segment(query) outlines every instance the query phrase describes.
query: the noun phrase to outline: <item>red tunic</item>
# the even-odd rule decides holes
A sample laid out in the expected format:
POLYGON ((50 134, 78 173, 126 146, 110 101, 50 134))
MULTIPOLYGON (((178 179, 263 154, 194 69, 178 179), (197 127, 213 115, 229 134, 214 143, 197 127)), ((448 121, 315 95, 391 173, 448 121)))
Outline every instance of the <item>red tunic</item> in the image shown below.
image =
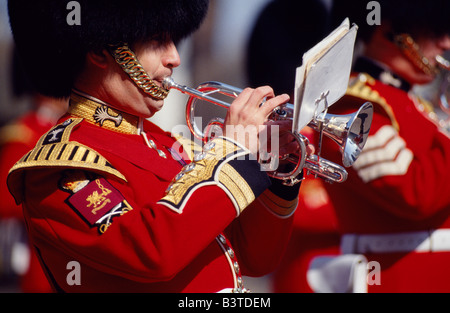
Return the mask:
POLYGON ((43 136, 33 151, 26 155, 12 170, 9 177, 9 186, 16 199, 22 202, 30 234, 55 288, 60 291, 73 292, 218 292, 222 290, 243 290, 242 275, 256 276, 266 274, 275 268, 285 248, 292 224, 292 214, 298 200, 285 201, 266 189, 270 184, 268 176, 260 170, 257 161, 249 160, 247 150, 224 138, 213 139, 215 146, 205 147, 203 155, 197 155, 192 163, 188 158, 189 150, 184 150, 171 136, 147 121, 140 125, 137 118, 85 99, 72 96, 70 114, 63 118, 60 124, 43 136))
MULTIPOLYGON (((369 101, 373 103, 375 111, 368 141, 362 153, 349 172, 348 180, 341 184, 326 185, 335 208, 340 232, 344 234, 357 234, 352 237, 352 247, 343 247, 347 253, 364 253, 370 261, 378 261, 381 267, 380 284, 369 284, 369 292, 450 292, 448 281, 450 274, 449 267, 444 265, 450 263, 450 185, 448 181, 450 170, 450 136, 425 114, 426 103, 420 101, 417 97, 406 91, 375 79, 367 74, 354 76, 346 96, 332 107, 332 113, 349 113, 355 111, 362 103, 369 101), (445 241, 438 249, 424 247, 437 238, 432 235, 437 230, 444 230, 438 240, 445 241), (390 236, 368 236, 373 234, 390 236)), ((341 157, 336 144, 328 140, 323 147, 324 157, 340 164, 341 157)))
POLYGON ((310 264, 316 257, 340 255, 339 248, 340 238, 336 223, 335 212, 326 192, 323 185, 326 184, 322 179, 307 176, 305 181, 303 181, 299 196, 299 206, 295 213, 292 235, 285 254, 280 265, 272 276, 273 278, 273 288, 274 292, 292 293, 310 293, 314 291, 309 284, 307 275, 310 264))

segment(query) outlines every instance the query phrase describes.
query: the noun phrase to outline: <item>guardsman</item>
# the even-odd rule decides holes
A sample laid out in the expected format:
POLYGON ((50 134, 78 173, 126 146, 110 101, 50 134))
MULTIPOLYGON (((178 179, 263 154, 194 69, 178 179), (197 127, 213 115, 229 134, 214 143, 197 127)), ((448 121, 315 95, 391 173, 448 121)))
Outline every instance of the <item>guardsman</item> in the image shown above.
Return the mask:
MULTIPOLYGON (((341 249, 344 254, 363 254, 369 262, 367 278, 368 292, 450 292, 449 278, 450 271, 447 265, 450 261, 450 185, 447 180, 450 169, 450 143, 449 134, 430 113, 433 107, 415 94, 412 90, 413 86, 432 82, 438 69, 436 58, 450 48, 450 25, 448 17, 450 6, 449 1, 377 1, 381 10, 381 24, 369 25, 366 19, 368 12, 365 1, 335 0, 335 11, 338 21, 346 15, 361 28, 358 32, 363 48, 363 54, 356 61, 348 92, 334 108, 350 112, 362 103, 369 101, 374 104, 375 110, 369 138, 363 152, 350 170, 348 180, 343 184, 327 185, 330 197, 336 211, 339 229, 342 234, 341 249)), ((323 148, 329 151, 337 147, 333 142, 323 148)))
MULTIPOLYGON (((38 91, 49 96, 70 98, 68 111, 9 172, 8 185, 17 202, 22 204, 33 245, 55 290, 62 292, 197 292, 246 291, 241 275, 264 275, 276 267, 287 243, 298 198, 299 184, 289 187, 269 178, 253 157, 257 147, 237 134, 238 127, 226 127, 223 136, 215 138, 195 152, 148 120, 162 107, 168 92, 160 83, 181 63, 175 44, 197 29, 206 14, 208 4, 206 0, 129 1, 111 0, 79 0, 80 23, 67 23, 67 1, 53 0, 9 0, 10 20, 17 48, 38 91)), ((288 95, 275 96, 271 88, 266 86, 254 89, 246 88, 232 104, 225 125, 261 126, 275 107, 289 101, 288 95)))

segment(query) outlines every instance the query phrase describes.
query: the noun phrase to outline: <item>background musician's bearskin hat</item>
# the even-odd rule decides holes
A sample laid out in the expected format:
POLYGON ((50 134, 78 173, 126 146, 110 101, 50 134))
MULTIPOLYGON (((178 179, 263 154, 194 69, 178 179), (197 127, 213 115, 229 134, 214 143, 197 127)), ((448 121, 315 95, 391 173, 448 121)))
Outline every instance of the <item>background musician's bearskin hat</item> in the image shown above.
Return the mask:
POLYGON ((66 0, 8 0, 10 23, 17 49, 29 77, 39 92, 47 96, 60 97, 68 97, 75 79, 84 65, 86 54, 90 51, 100 51, 112 44, 127 43, 132 44, 142 40, 154 39, 163 41, 170 37, 175 43, 188 36, 198 28, 205 17, 208 7, 208 0, 78 0, 79 8, 80 25, 70 25, 67 21, 68 16, 74 8, 67 5, 72 1, 66 0))
MULTIPOLYGON (((446 34, 450 34, 450 20, 449 16, 450 8, 450 1, 446 0, 379 0, 373 2, 379 4, 380 11, 381 23, 389 23, 392 28, 393 35, 407 33, 414 37, 418 35, 439 36, 446 34)), ((367 21, 367 16, 374 9, 371 6, 367 7, 370 1, 352 0, 333 0, 333 23, 336 27, 345 17, 349 17, 351 23, 355 23, 359 26, 358 33, 358 37, 366 42, 370 39, 373 32, 377 25, 369 25, 367 21)))
POLYGON ((246 61, 249 84, 253 87, 269 85, 273 88, 276 94, 286 93, 291 94, 295 83, 295 76, 296 68, 301 66, 303 54, 329 33, 328 27, 329 13, 322 1, 310 0, 304 1, 282 0, 272 0, 263 8, 254 25, 248 43, 246 61))

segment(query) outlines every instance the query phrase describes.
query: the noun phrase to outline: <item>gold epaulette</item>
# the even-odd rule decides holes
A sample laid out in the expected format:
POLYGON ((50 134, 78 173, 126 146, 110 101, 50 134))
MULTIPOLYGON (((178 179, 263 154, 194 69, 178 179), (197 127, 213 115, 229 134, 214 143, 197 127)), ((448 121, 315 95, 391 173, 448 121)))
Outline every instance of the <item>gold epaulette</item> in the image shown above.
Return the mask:
POLYGON ((48 132, 41 137, 34 149, 33 149, 21 158, 10 170, 9 175, 19 172, 23 169, 53 167, 61 167, 80 168, 97 172, 110 174, 122 180, 126 181, 126 177, 117 170, 101 155, 93 149, 75 141, 69 141, 70 134, 74 127, 82 121, 82 118, 77 118, 67 120, 61 124, 55 126, 48 132))
MULTIPOLYGON (((178 213, 182 213, 184 207, 194 191, 202 186, 213 185, 217 185, 225 191, 232 201, 238 216, 255 198, 255 194, 251 187, 239 171, 229 164, 229 161, 242 157, 248 154, 248 150, 235 143, 229 139, 224 137, 219 137, 213 139, 202 148, 202 152, 194 155, 193 162, 185 166, 169 186, 164 197, 158 203, 165 205, 171 209, 178 213)), ((200 147, 191 141, 191 148, 200 147)))
POLYGON ((172 134, 177 141, 183 148, 190 160, 193 160, 195 154, 202 152, 202 144, 194 141, 181 135, 172 134))
POLYGON ((381 96, 378 92, 371 87, 374 83, 376 79, 365 73, 360 74, 352 80, 347 89, 346 94, 347 95, 355 97, 377 104, 384 110, 391 121, 394 128, 398 131, 399 129, 399 125, 395 117, 395 115, 390 104, 387 103, 386 99, 381 96))

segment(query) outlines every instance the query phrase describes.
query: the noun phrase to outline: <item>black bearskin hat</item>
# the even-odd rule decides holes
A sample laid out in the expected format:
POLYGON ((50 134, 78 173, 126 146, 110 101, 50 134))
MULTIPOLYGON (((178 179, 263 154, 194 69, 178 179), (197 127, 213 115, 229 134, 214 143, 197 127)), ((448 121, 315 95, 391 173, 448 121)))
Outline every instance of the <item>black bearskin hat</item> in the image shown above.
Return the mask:
POLYGON ((246 57, 247 73, 249 84, 253 87, 268 85, 272 86, 276 94, 287 93, 292 93, 295 81, 296 68, 302 64, 301 56, 329 33, 328 26, 329 13, 322 1, 312 0, 301 1, 291 0, 271 0, 262 10, 253 27, 248 44, 246 57), (269 37, 271 44, 267 44, 269 37), (280 62, 280 55, 283 60, 280 62))
POLYGON ((83 67, 87 52, 92 51, 100 51, 112 44, 125 43, 132 45, 138 41, 151 39, 164 40, 170 37, 175 43, 188 36, 198 28, 205 17, 208 7, 208 0, 80 0, 73 2, 79 5, 80 25, 70 25, 67 20, 68 16, 74 7, 67 5, 72 1, 66 0, 8 0, 8 7, 11 27, 17 50, 31 81, 35 86, 37 91, 47 96, 60 97, 69 97, 75 79, 83 67))
MULTIPOLYGON (((446 0, 377 0, 380 8, 381 24, 386 23, 390 23, 392 29, 393 35, 404 33, 409 34, 414 37, 417 35, 440 36, 446 34, 450 34, 450 20, 448 16, 450 9, 450 1, 446 0)), ((364 41, 368 41, 377 25, 368 25, 367 20, 367 15, 371 12, 371 8, 366 8, 370 1, 352 0, 333 0, 333 8, 334 24, 338 25, 345 17, 349 17, 351 23, 355 23, 359 26, 358 37, 364 41)))

